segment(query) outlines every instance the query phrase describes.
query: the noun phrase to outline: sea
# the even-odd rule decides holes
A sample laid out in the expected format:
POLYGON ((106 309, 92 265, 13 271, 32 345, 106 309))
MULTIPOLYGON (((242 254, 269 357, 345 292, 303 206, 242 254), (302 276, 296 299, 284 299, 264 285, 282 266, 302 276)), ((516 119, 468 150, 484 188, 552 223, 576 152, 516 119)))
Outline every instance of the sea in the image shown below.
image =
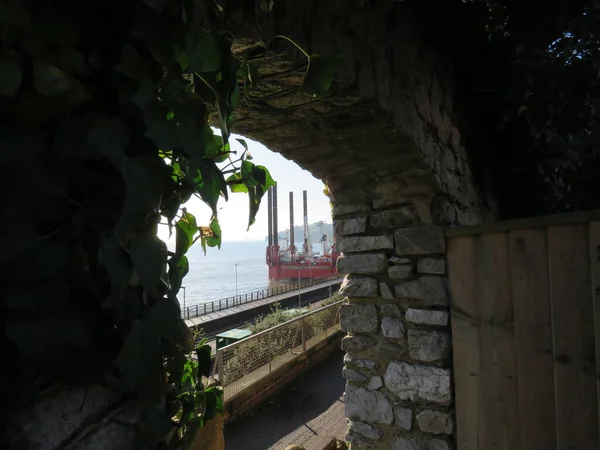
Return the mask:
MULTIPOLYGON (((249 293, 271 287, 280 286, 279 282, 269 281, 265 257, 267 244, 263 241, 227 241, 222 243, 221 249, 207 247, 207 251, 205 256, 200 245, 194 245, 187 253, 190 269, 182 284, 185 289, 185 306, 190 306, 209 302, 236 295, 236 278, 237 280, 237 294, 249 293)), ((184 291, 179 291, 178 298, 183 307, 184 291)), ((314 251, 319 251, 321 244, 313 244, 314 251)), ((302 243, 296 243, 300 248, 302 243)))

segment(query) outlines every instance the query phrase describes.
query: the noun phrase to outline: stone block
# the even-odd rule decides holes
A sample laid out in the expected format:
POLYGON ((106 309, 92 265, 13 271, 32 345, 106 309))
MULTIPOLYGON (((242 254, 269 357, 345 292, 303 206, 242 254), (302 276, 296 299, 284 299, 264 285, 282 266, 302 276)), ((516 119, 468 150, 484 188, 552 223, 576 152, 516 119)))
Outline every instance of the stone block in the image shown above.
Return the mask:
POLYGON ((357 367, 364 368, 371 370, 375 370, 378 366, 378 362, 366 359, 354 359, 349 355, 345 353, 343 361, 345 365, 353 365, 357 367))
POLYGON ((372 390, 376 390, 383 386, 383 382, 381 377, 379 376, 372 376, 369 381, 367 385, 367 389, 372 390))
POLYGON ((428 274, 441 275, 445 274, 445 260, 441 259, 437 259, 428 257, 424 257, 417 260, 417 273, 428 274))
POLYGON ((340 310, 340 325, 342 330, 352 332, 363 332, 368 333, 377 331, 378 327, 377 311, 374 305, 368 304, 342 304, 340 310))
POLYGON ((412 265, 394 265, 388 268, 388 273, 389 277, 395 280, 405 279, 410 277, 413 273, 413 269, 412 265))
POLYGON ((394 298, 392 292, 387 284, 387 283, 382 282, 379 284, 380 294, 381 292, 381 297, 385 299, 392 299, 394 298))
POLYGON ((340 295, 348 297, 378 297, 377 284, 377 280, 369 277, 346 276, 341 286, 339 293, 340 295))
POLYGON ((347 384, 344 396, 345 410, 346 417, 351 420, 356 420, 373 423, 391 424, 393 421, 393 412, 391 404, 385 395, 377 391, 369 391, 364 388, 347 384))
POLYGON ((450 450, 447 442, 443 440, 439 439, 429 439, 421 437, 415 437, 409 438, 401 437, 397 437, 390 448, 390 450, 450 450))
POLYGON ((395 424, 399 427, 405 430, 411 430, 412 426, 412 411, 411 409, 396 405, 394 408, 395 424))
POLYGON ((364 233, 366 229, 367 223, 367 217, 360 217, 351 219, 335 220, 333 222, 334 228, 334 232, 335 236, 343 236, 364 233))
POLYGON ((399 256, 408 255, 428 255, 445 253, 445 238, 443 228, 435 226, 423 226, 421 227, 402 228, 395 231, 395 251, 399 256))
POLYGON ((350 421, 349 426, 350 430, 363 436, 369 439, 377 440, 381 438, 383 434, 382 432, 373 426, 364 422, 356 421, 350 421))
POLYGON ((352 450, 365 450, 373 448, 373 442, 367 439, 356 433, 349 430, 346 434, 344 438, 344 442, 351 444, 352 450))
POLYGON ((451 400, 450 377, 450 371, 448 370, 435 367, 412 365, 404 362, 392 361, 388 366, 384 375, 384 385, 401 400, 406 400, 416 402, 428 402, 440 404, 448 404, 451 400))
POLYGON ((381 315, 383 316, 387 316, 400 318, 402 317, 402 313, 398 305, 392 304, 381 305, 381 315))
POLYGON ((408 258, 404 258, 393 256, 389 258, 389 262, 392 264, 409 264, 413 262, 408 258))
POLYGON ((384 337, 394 339, 399 339, 403 337, 405 332, 404 325, 401 319, 394 317, 386 317, 388 316, 382 318, 381 326, 384 337))
POLYGON ((416 417, 419 428, 423 431, 434 434, 452 434, 453 430, 453 422, 451 416, 448 414, 432 410, 422 410, 416 417))
POLYGON ((375 254, 345 255, 339 257, 337 261, 337 268, 339 273, 344 274, 376 274, 385 272, 387 259, 383 253, 377 253, 375 254))
POLYGON ((343 351, 350 352, 362 351, 374 346, 377 344, 377 339, 373 337, 369 336, 345 336, 342 340, 341 344, 341 348, 343 351))
POLYGON ((371 209, 368 205, 364 204, 334 204, 332 211, 332 216, 335 217, 342 216, 348 214, 363 212, 367 212, 371 209))
POLYGON ((382 211, 371 215, 369 221, 372 227, 378 229, 387 229, 411 227, 420 223, 420 219, 418 211, 411 205, 407 205, 391 210, 382 211))
POLYGON ((448 324, 449 316, 448 312, 444 311, 425 310, 409 308, 406 313, 405 318, 409 322, 421 325, 430 325, 445 326, 448 324))
POLYGON ((395 294, 397 299, 403 299, 418 300, 431 305, 439 305, 448 306, 448 295, 445 278, 438 276, 429 275, 422 276, 414 280, 405 282, 395 287, 395 294))
POLYGON ((360 382, 364 381, 368 378, 366 376, 355 370, 345 367, 342 370, 342 377, 350 381, 360 382))
POLYGON ((409 354, 414 359, 426 362, 436 361, 447 357, 450 351, 451 342, 450 337, 447 333, 435 332, 436 331, 408 330, 408 336, 409 354))
POLYGON ((359 236, 341 237, 336 240, 336 250, 344 253, 363 252, 379 250, 390 250, 394 248, 393 239, 392 235, 386 235, 382 236, 359 236))

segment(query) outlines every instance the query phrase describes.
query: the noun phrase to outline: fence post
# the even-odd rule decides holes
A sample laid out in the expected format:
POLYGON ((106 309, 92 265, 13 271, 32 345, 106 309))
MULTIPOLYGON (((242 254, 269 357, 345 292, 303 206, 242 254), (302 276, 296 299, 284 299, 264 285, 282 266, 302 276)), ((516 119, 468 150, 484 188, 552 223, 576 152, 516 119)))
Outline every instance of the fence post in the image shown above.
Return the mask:
POLYGON ((267 345, 268 349, 269 368, 269 373, 273 372, 272 371, 271 353, 271 341, 269 340, 267 345))
POLYGON ((306 351, 306 347, 305 328, 305 318, 303 315, 301 318, 300 324, 301 322, 301 333, 302 345, 303 353, 307 352, 306 351))
POLYGON ((216 361, 219 381, 221 386, 224 387, 224 377, 223 356, 223 351, 224 350, 221 349, 217 350, 216 361))

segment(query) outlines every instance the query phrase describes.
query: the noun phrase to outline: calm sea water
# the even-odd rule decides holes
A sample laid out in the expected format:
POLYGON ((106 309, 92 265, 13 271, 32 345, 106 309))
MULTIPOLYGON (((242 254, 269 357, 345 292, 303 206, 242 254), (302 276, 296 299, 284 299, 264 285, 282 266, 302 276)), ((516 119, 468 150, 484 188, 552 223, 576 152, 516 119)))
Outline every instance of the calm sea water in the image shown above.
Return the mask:
MULTIPOLYGON (((205 257, 200 245, 195 245, 189 250, 187 255, 190 263, 190 269, 188 274, 184 279, 183 285, 186 289, 186 306, 213 301, 236 295, 236 263, 237 265, 237 288, 238 294, 244 294, 271 287, 277 286, 278 282, 269 282, 268 275, 268 269, 265 261, 266 247, 266 242, 242 241, 244 242, 224 242, 220 250, 213 248, 208 248, 205 257)), ((177 295, 183 307, 183 290, 177 295)), ((314 248, 317 252, 320 244, 314 244, 314 248)), ((301 246, 301 242, 296 244, 301 246)))

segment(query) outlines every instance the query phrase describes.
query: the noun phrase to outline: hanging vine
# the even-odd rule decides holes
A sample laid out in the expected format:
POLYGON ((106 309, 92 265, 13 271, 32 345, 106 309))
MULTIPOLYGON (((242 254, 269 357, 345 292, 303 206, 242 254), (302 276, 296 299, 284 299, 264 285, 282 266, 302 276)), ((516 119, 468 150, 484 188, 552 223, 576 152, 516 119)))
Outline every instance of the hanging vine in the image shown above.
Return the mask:
MULTIPOLYGON (((44 386, 63 380, 86 382, 109 374, 117 379, 124 395, 133 395, 144 411, 141 424, 146 446, 184 448, 198 428, 222 409, 222 393, 219 387, 207 387, 203 378, 210 374, 210 349, 204 341, 196 345, 182 319, 177 295, 190 266, 185 253, 198 240, 204 249, 222 245, 217 203, 232 193, 247 193, 250 206, 249 227, 254 221, 263 195, 274 182, 266 167, 254 164, 246 151, 235 155, 229 141, 232 113, 240 97, 239 79, 245 80, 245 91, 258 82, 258 62, 239 61, 232 53, 227 18, 268 14, 273 2, 257 1, 253 9, 244 1, 192 0, 140 0, 79 2, 28 0, 12 0, 0 2, 0 160, 3 201, 0 266, 9 352, 5 355, 9 376, 1 388, 11 402, 25 402, 44 386), (209 223, 201 224, 183 205, 193 196, 200 198, 213 212, 209 223), (158 226, 167 226, 177 241, 173 252, 157 236, 158 226), (221 129, 216 135, 211 127, 212 122, 221 129)), ((319 55, 316 66, 306 72, 305 89, 310 94, 322 93, 329 88, 335 69, 319 55)))

